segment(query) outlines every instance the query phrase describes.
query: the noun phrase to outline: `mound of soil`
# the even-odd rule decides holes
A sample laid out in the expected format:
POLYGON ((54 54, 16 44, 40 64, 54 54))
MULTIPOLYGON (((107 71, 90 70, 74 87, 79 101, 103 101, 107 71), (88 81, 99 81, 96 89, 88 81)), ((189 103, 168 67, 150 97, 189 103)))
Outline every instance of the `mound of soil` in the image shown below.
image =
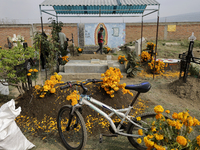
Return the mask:
MULTIPOLYGON (((57 85, 56 93, 47 95, 43 98, 40 98, 36 93, 34 88, 26 92, 23 96, 19 97, 18 97, 16 101, 18 102, 16 107, 21 107, 22 109, 21 115, 28 115, 26 116, 37 118, 38 121, 41 121, 44 117, 44 115, 54 118, 57 118, 58 112, 62 106, 66 105, 70 105, 70 101, 66 100, 67 95, 71 94, 69 93, 77 89, 81 92, 82 92, 82 88, 78 87, 74 87, 63 90, 60 90, 59 85, 57 85)), ((96 84, 85 85, 88 89, 88 93, 87 94, 96 99, 114 108, 122 108, 122 106, 128 106, 128 104, 130 104, 133 99, 132 95, 127 94, 123 94, 121 90, 117 91, 114 98, 110 98, 110 96, 109 95, 105 93, 104 89, 100 88, 100 83, 96 84)), ((93 111, 85 105, 83 108, 83 116, 85 117, 89 115, 97 116, 96 115, 97 113, 93 111)), ((137 106, 137 100, 136 102, 136 108, 137 106)), ((136 95, 136 93, 133 94, 136 95)))
POLYGON ((177 80, 169 84, 169 88, 171 92, 181 98, 185 98, 189 100, 196 101, 198 101, 200 96, 200 79, 192 77, 188 77, 186 83, 183 82, 183 80, 177 80))

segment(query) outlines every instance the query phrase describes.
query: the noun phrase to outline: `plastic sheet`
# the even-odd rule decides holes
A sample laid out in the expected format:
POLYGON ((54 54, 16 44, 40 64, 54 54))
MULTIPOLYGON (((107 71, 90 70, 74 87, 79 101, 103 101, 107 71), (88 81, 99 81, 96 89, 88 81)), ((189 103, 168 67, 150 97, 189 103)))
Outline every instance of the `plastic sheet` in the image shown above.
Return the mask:
POLYGON ((20 129, 17 125, 15 121, 15 118, 19 115, 21 111, 21 107, 15 109, 15 102, 13 99, 11 100, 0 107, 0 150, 27 150, 32 148, 36 145, 34 145, 29 141, 27 139, 23 134, 20 129))

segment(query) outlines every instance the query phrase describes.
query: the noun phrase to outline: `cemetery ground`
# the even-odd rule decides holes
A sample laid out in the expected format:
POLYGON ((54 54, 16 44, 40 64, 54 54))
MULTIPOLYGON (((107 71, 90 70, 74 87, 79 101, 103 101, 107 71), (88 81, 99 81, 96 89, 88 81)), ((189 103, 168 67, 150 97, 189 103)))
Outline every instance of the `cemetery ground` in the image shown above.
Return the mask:
MULTIPOLYGON (((22 106, 22 111, 20 116, 15 120, 25 136, 36 146, 33 150, 60 150, 65 149, 61 141, 56 128, 56 119, 59 109, 64 105, 69 104, 69 101, 66 100, 66 96, 74 89, 69 89, 61 91, 57 87, 56 93, 48 95, 42 99, 35 95, 32 96, 34 89, 28 91, 23 96, 19 96, 17 90, 10 86, 10 96, 4 96, 0 95, 0 106, 4 103, 12 98, 16 99, 16 107, 22 106)), ((195 117, 200 120, 199 108, 200 104, 200 79, 195 77, 189 76, 186 83, 183 83, 179 78, 178 71, 179 73, 179 67, 173 69, 171 73, 167 71, 163 74, 171 74, 171 76, 162 76, 156 75, 154 80, 151 75, 145 74, 139 74, 133 78, 128 78, 124 76, 119 83, 136 84, 147 81, 151 83, 151 87, 150 91, 146 93, 142 93, 134 106, 134 110, 133 114, 136 115, 144 112, 153 111, 153 108, 157 105, 162 105, 165 110, 170 109, 171 113, 184 111, 188 109, 191 116, 195 117)), ((126 137, 121 136, 115 137, 103 137, 103 143, 99 143, 99 133, 105 133, 109 134, 108 128, 108 123, 100 116, 85 106, 83 109, 83 113, 84 119, 88 128, 88 140, 85 149, 97 149, 95 150, 105 149, 109 150, 134 149, 126 137)), ((100 84, 91 84, 87 86, 89 90, 88 94, 104 103, 114 107, 123 107, 128 105, 132 99, 132 96, 128 94, 123 95, 121 91, 116 92, 114 98, 110 98, 100 87, 100 84)), ((188 45, 184 44, 176 46, 167 46, 163 43, 167 41, 159 41, 158 46, 158 58, 171 58, 178 59, 178 55, 188 50, 188 45)), ((88 59, 106 59, 106 55, 83 54, 79 56, 70 57, 70 59, 77 59, 81 60, 88 59)), ((200 47, 194 49, 194 56, 200 58, 200 47)), ((45 72, 39 72, 40 78, 37 82, 38 85, 45 77, 45 72)), ((124 51, 120 51, 115 55, 111 54, 113 59, 117 59, 118 56, 124 54, 124 51)), ((199 134, 200 128, 196 127, 194 134, 199 134)), ((133 91, 134 96, 137 93, 133 91)), ((176 42, 180 43, 183 41, 178 41, 176 42)))

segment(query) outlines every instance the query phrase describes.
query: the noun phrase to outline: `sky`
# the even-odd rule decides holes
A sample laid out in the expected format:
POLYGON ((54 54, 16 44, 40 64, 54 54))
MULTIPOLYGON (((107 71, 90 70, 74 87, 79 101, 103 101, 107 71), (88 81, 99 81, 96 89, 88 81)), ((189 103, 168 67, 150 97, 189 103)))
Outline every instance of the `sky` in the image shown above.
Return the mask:
MULTIPOLYGON (((40 17, 39 4, 40 4, 45 0, 0 0, 0 21, 1 23, 2 19, 8 21, 14 20, 18 23, 25 23, 29 24, 34 23, 40 23, 40 17)), ((159 16, 162 17, 166 17, 170 16, 183 14, 196 12, 200 12, 199 5, 200 7, 200 0, 156 0, 160 3, 160 7, 159 16)), ((98 18, 83 18, 77 17, 75 18, 65 18, 65 20, 61 19, 59 19, 59 21, 63 21, 65 23, 87 23, 105 22, 103 23, 110 22, 140 22, 142 18, 121 18, 123 17, 117 18, 98 18)), ((48 18, 53 17, 42 12, 43 22, 46 23, 49 21, 48 18)), ((155 13, 143 18, 145 19, 144 20, 150 19, 157 18, 157 13, 155 13)))

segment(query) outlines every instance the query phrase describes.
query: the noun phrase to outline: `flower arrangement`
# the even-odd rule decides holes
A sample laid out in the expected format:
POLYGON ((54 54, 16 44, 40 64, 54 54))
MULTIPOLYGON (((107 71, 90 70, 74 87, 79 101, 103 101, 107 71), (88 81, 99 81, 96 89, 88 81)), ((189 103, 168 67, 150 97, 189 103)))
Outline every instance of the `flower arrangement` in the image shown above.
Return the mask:
POLYGON ((150 60, 151 58, 151 54, 149 52, 145 51, 143 51, 141 55, 141 58, 143 62, 146 62, 150 60))
POLYGON ((71 93, 69 93, 71 94, 67 96, 66 100, 69 100, 67 101, 71 100, 71 105, 73 106, 77 104, 79 99, 80 99, 80 96, 79 91, 75 90, 71 93))
POLYGON ((146 50, 151 50, 152 52, 155 48, 156 46, 157 45, 152 42, 148 42, 146 46, 146 50))
POLYGON ((64 65, 69 61, 69 56, 63 56, 62 59, 61 64, 64 65))
POLYGON ((27 75, 28 77, 32 77, 30 78, 35 81, 36 84, 36 82, 38 71, 37 69, 29 69, 27 75))
POLYGON ((166 64, 162 61, 159 60, 155 62, 155 61, 152 57, 152 60, 149 64, 148 62, 148 66, 149 66, 151 71, 154 73, 155 73, 159 74, 164 72, 164 68, 167 67, 167 64, 166 64), (154 69, 154 63, 155 65, 155 72, 154 69))
POLYGON ((50 79, 51 80, 46 80, 44 86, 42 87, 38 85, 35 86, 36 91, 39 96, 39 97, 44 98, 46 94, 53 93, 57 92, 56 91, 55 86, 54 88, 55 84, 60 83, 64 83, 62 82, 61 82, 62 76, 57 74, 58 73, 53 73, 55 74, 51 76, 50 79))
MULTIPOLYGON (((152 130, 145 131, 141 129, 138 130, 138 134, 142 136, 143 135, 145 135, 143 139, 145 144, 149 150, 153 149, 158 150, 180 150, 186 148, 184 149, 191 150, 195 150, 199 148, 200 148, 200 135, 195 138, 196 139, 190 140, 189 138, 189 134, 193 131, 192 127, 195 126, 200 125, 200 123, 195 117, 191 117, 188 112, 189 111, 185 111, 178 113, 174 112, 172 115, 173 120, 169 119, 166 119, 162 113, 164 112, 164 111, 163 106, 159 105, 153 108, 156 113, 155 120, 151 123, 150 128, 152 130)), ((142 142, 141 137, 137 140, 139 144, 140 143, 142 142)), ((170 110, 166 110, 165 113, 170 114, 170 110)))
POLYGON ((79 47, 77 47, 77 51, 78 53, 82 53, 83 51, 83 49, 79 47))
POLYGON ((120 64, 125 64, 123 63, 128 60, 126 58, 125 55, 119 55, 118 58, 118 60, 120 64))
POLYGON ((103 51, 106 55, 107 54, 111 51, 111 47, 110 49, 107 45, 106 47, 103 47, 103 51))
POLYGON ((101 74, 101 75, 103 82, 102 81, 101 87, 105 90, 107 94, 109 94, 112 99, 114 96, 114 92, 119 90, 119 88, 122 88, 123 95, 124 94, 128 93, 133 96, 133 93, 126 89, 125 90, 126 83, 120 84, 119 85, 120 79, 120 78, 124 78, 123 77, 119 68, 116 68, 110 67, 105 73, 101 74))

